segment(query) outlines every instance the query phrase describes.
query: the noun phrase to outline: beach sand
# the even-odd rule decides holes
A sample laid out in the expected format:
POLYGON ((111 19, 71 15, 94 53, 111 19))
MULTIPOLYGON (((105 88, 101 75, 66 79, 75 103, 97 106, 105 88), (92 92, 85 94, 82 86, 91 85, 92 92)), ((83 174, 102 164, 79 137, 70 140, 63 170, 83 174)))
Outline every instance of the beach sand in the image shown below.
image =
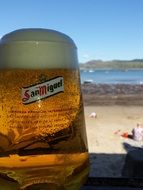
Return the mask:
POLYGON ((86 106, 84 107, 85 113, 86 128, 87 134, 89 151, 90 155, 90 163, 91 165, 90 176, 99 177, 121 177, 121 174, 127 152, 137 147, 143 147, 143 141, 141 142, 134 141, 132 138, 126 138, 121 136, 126 132, 131 135, 131 130, 135 127, 137 123, 143 123, 143 114, 142 110, 143 110, 142 106, 138 105, 116 105, 100 105, 86 106), (90 118, 89 116, 91 112, 97 112, 97 118, 90 118))

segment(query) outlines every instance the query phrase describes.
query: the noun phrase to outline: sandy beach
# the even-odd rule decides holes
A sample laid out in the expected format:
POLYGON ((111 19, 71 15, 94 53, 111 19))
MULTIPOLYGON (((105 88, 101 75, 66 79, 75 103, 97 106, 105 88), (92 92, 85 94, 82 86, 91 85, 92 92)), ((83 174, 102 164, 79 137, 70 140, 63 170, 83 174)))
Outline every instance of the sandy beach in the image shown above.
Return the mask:
MULTIPOLYGON (((143 147, 143 141, 139 142, 134 140, 131 138, 127 138, 123 137, 124 132, 131 135, 132 130, 136 125, 138 123, 143 123, 143 118, 142 111, 143 109, 141 105, 135 105, 131 102, 127 104, 121 103, 119 105, 112 101, 113 97, 114 96, 110 96, 110 104, 108 105, 105 104, 105 98, 104 101, 100 101, 100 105, 95 103, 92 105, 88 105, 88 101, 84 102, 85 104, 84 111, 85 109, 85 115, 86 127, 90 157, 91 168, 90 172, 90 176, 103 177, 121 177, 121 174, 127 152, 138 147, 143 147), (91 112, 96 112, 97 116, 96 118, 90 118, 89 116, 91 112)), ((128 100, 127 95, 123 98, 124 101, 128 100)), ((86 98, 84 93, 84 95, 84 101, 86 98)), ((136 100, 134 94, 134 102, 136 100)))
POLYGON ((114 106, 85 106, 85 114, 86 126, 88 142, 89 151, 90 155, 91 167, 90 175, 98 177, 120 177, 123 166, 125 159, 126 153, 131 150, 135 147, 139 147, 143 146, 143 142, 139 142, 132 140, 134 139, 122 137, 122 136, 126 131, 129 135, 138 122, 143 122, 142 110, 142 106, 114 106), (90 118, 89 115, 92 111, 97 113, 97 118, 90 118))

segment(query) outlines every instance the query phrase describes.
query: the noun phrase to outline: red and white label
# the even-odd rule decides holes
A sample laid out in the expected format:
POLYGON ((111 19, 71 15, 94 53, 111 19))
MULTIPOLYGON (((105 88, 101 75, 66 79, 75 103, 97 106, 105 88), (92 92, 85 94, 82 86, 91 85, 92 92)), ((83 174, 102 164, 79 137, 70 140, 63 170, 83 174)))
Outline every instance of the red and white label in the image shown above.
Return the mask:
POLYGON ((57 77, 53 79, 46 81, 42 83, 27 87, 23 87, 22 90, 22 100, 23 104, 27 104, 40 100, 44 99, 59 93, 62 92, 64 92, 64 78, 60 76, 58 77, 57 77))

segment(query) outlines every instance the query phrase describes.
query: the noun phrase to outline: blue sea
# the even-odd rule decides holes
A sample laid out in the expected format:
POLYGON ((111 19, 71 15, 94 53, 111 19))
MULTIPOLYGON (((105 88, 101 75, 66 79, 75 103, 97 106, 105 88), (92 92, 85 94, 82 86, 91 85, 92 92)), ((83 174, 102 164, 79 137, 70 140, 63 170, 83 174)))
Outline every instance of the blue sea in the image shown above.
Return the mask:
POLYGON ((101 83, 104 84, 143 84, 143 70, 139 70, 140 69, 136 70, 82 70, 80 71, 81 75, 81 83, 88 82, 99 84, 101 83))

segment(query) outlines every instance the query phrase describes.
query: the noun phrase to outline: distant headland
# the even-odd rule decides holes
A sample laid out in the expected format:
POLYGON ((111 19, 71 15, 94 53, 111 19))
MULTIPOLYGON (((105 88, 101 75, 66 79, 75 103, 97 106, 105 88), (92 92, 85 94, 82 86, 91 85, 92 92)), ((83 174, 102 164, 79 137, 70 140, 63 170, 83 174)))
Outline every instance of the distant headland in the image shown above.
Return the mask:
POLYGON ((109 61, 95 60, 91 60, 87 62, 83 63, 78 64, 80 65, 80 69, 82 70, 87 69, 120 69, 124 70, 129 69, 143 69, 143 59, 135 59, 131 60, 113 60, 109 61))

